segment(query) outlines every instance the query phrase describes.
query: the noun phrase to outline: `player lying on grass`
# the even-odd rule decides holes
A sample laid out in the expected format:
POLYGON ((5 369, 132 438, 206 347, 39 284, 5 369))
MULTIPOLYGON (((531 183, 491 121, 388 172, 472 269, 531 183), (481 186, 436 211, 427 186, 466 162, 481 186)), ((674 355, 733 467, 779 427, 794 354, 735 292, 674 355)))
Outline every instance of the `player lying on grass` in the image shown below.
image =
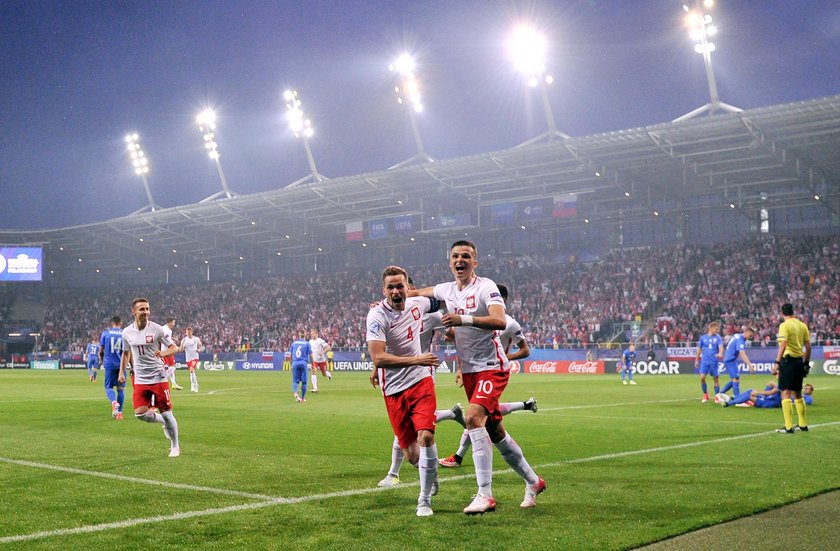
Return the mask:
MULTIPOLYGON (((771 382, 761 391, 749 389, 728 400, 721 395, 721 405, 725 407, 733 406, 746 407, 771 408, 781 407, 781 394, 775 382, 771 382)), ((812 405, 813 401, 812 395, 814 389, 812 385, 808 384, 803 386, 803 395, 806 405, 812 405)))

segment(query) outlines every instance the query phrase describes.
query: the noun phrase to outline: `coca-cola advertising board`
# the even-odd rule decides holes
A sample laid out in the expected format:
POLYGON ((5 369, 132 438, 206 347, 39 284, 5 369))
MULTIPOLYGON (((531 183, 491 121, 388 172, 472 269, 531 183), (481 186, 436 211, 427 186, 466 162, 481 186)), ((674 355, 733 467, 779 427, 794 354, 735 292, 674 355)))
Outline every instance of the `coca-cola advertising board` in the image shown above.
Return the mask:
POLYGON ((559 361, 524 361, 524 372, 532 374, 573 374, 571 375, 602 374, 605 372, 604 360, 593 361, 558 360, 559 361))

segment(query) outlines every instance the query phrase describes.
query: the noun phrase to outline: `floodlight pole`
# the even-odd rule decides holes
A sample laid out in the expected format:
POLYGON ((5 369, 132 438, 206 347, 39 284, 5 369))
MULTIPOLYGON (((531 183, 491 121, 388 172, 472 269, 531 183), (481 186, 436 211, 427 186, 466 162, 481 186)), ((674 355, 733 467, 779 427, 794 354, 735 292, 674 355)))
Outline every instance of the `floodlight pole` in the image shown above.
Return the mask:
POLYGON ((286 187, 292 187, 306 183, 319 183, 327 179, 318 172, 314 157, 309 140, 314 131, 310 120, 306 118, 301 106, 302 105, 296 90, 286 90, 283 95, 286 102, 287 116, 289 120, 290 128, 293 132, 296 138, 301 138, 303 143, 310 170, 310 174, 287 185, 286 187))
POLYGON ((149 170, 149 161, 139 143, 139 136, 136 132, 126 135, 125 139, 135 174, 141 177, 149 204, 146 206, 133 212, 132 214, 138 214, 147 211, 155 212, 159 207, 154 201, 151 192, 147 177, 146 176, 149 170))
MULTIPOLYGON (((709 92, 710 102, 675 119, 671 122, 678 122, 690 119, 704 113, 711 115, 716 111, 724 111, 732 113, 736 113, 742 111, 742 109, 720 101, 710 53, 714 50, 714 44, 708 41, 708 28, 707 23, 711 22, 711 16, 705 13, 703 2, 700 0, 694 0, 694 8, 699 15, 698 25, 697 29, 699 32, 699 41, 697 46, 703 57, 709 92)), ((683 5, 684 8, 687 12, 691 10, 687 5, 683 5)))
POLYGON ((390 71, 398 73, 399 79, 399 85, 394 88, 397 98, 397 103, 404 107, 407 112, 416 146, 417 154, 390 167, 389 170, 411 165, 415 162, 434 162, 433 158, 426 152, 419 129, 416 113, 423 110, 419 84, 414 72, 415 64, 413 57, 407 54, 402 54, 394 63, 389 66, 390 71))
POLYGON ((196 122, 203 135, 204 144, 210 158, 214 160, 220 179, 222 186, 222 191, 216 193, 198 202, 203 203, 223 197, 231 198, 236 195, 229 187, 220 162, 220 154, 218 150, 218 145, 215 140, 215 120, 216 116, 212 109, 207 109, 198 116, 196 122))
POLYGON ((140 175, 142 180, 149 204, 148 207, 145 207, 137 212, 142 212, 147 208, 152 212, 156 211, 159 207, 154 201, 150 190, 150 186, 147 178, 145 173, 140 175))

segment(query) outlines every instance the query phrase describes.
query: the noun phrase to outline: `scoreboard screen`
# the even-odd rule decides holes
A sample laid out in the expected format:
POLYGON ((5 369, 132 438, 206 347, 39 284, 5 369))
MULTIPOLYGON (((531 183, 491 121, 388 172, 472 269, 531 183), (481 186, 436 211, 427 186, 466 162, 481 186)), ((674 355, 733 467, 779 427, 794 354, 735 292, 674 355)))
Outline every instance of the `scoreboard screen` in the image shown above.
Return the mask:
POLYGON ((0 281, 42 281, 42 269, 43 251, 41 247, 5 247, 0 244, 0 281))

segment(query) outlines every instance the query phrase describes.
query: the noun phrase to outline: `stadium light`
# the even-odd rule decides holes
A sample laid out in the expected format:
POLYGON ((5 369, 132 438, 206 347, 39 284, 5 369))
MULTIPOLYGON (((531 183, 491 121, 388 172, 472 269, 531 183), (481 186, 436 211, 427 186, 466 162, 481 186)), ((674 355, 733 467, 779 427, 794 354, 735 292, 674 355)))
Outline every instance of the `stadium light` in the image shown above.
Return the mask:
POLYGON ((530 25, 519 25, 511 33, 507 41, 508 55, 516 70, 521 73, 530 87, 539 89, 548 128, 547 132, 520 145, 526 145, 546 138, 551 139, 557 137, 566 139, 571 136, 558 131, 548 95, 547 87, 554 82, 553 76, 546 73, 546 61, 548 50, 548 43, 545 35, 530 25))
POLYGON ((314 158, 309 141, 314 134, 314 129, 310 120, 305 115, 302 109, 302 104, 297 91, 289 89, 283 92, 283 96, 286 107, 286 116, 289 126, 296 138, 302 139, 310 169, 310 175, 294 182, 287 187, 293 186, 307 182, 311 179, 317 182, 321 182, 325 179, 318 173, 314 158))
POLYGON ((417 149, 416 155, 389 168, 393 169, 402 167, 417 161, 434 162, 433 158, 429 156, 424 147, 417 124, 417 114, 422 112, 424 108, 422 101, 421 88, 415 72, 416 64, 414 57, 404 52, 394 62, 389 65, 389 70, 397 76, 398 81, 394 88, 397 103, 405 108, 410 122, 417 149))
POLYGON ((154 212, 159 208, 153 200, 147 176, 149 172, 150 168, 149 160, 142 148, 139 142, 139 136, 137 132, 126 134, 125 141, 127 145, 127 149, 135 174, 142 179, 149 204, 148 206, 138 210, 134 214, 140 213, 148 209, 154 212))
POLYGON ((710 102, 674 120, 676 122, 689 119, 706 112, 710 115, 719 110, 729 112, 740 112, 741 109, 720 101, 712 64, 711 53, 716 50, 715 44, 711 39, 718 31, 709 12, 714 5, 713 0, 692 0, 682 6, 686 14, 685 22, 689 30, 689 36, 695 44, 694 51, 703 56, 710 98, 710 102))
POLYGON ((231 198, 235 195, 229 187, 221 165, 220 156, 218 149, 218 145, 215 140, 216 120, 216 113, 211 109, 205 109, 196 117, 196 122, 203 138, 204 146, 208 153, 208 155, 215 163, 222 185, 222 191, 214 194, 199 202, 206 202, 223 196, 227 198, 231 198))

